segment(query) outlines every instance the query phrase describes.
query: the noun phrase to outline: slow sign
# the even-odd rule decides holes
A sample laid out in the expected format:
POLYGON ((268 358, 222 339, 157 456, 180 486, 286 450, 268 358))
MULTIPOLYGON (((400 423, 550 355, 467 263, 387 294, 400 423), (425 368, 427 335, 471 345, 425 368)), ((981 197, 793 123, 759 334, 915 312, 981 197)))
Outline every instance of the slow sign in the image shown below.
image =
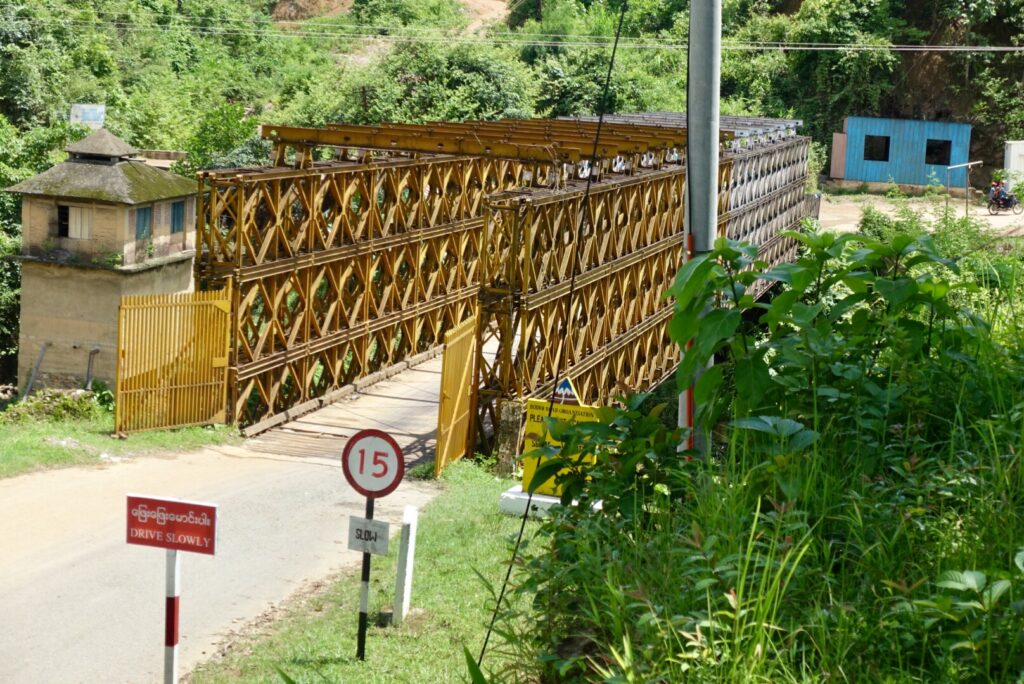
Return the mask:
POLYGON ((345 446, 342 455, 342 467, 345 478, 355 490, 366 497, 365 518, 351 517, 349 527, 349 548, 363 552, 360 592, 360 606, 357 637, 357 659, 365 660, 366 633, 368 624, 369 584, 371 565, 371 554, 386 554, 389 531, 388 524, 373 520, 374 500, 389 494, 397 488, 404 474, 404 459, 401 449, 392 437, 382 431, 374 429, 364 429, 352 436, 345 446))
POLYGON ((127 498, 127 543, 214 555, 216 548, 216 505, 172 499, 161 499, 130 495, 127 498))
POLYGON ((348 549, 376 555, 387 555, 388 551, 390 527, 388 522, 351 516, 349 524, 348 549))

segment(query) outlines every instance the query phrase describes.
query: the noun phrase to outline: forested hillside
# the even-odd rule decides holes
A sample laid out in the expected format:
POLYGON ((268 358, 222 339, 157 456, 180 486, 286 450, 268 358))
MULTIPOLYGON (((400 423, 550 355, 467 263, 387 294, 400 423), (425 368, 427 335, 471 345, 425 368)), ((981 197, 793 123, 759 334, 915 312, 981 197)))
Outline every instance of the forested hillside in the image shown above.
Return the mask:
MULTIPOLYGON (((84 134, 66 123, 72 102, 99 102, 107 105, 107 127, 137 147, 185 149, 191 154, 181 173, 199 167, 258 161, 266 151, 253 137, 259 121, 320 125, 330 121, 372 122, 563 115, 594 111, 621 0, 515 0, 504 24, 475 28, 464 6, 456 0, 354 0, 350 3, 303 0, 17 0, 0 4, 0 187, 6 187, 58 161, 65 143, 84 134)), ((850 113, 964 120, 975 124, 975 155, 998 165, 1002 139, 1024 137, 1024 54, 891 52, 886 46, 907 44, 1016 45, 1024 34, 1024 0, 724 0, 723 112, 804 118, 807 132, 824 145, 850 113), (850 45, 836 50, 779 49, 764 42, 850 45)), ((629 2, 610 101, 615 110, 685 109, 687 4, 684 0, 635 0, 629 2)), ((6 261, 0 265, 0 355, 11 355, 16 344, 18 268, 6 261)), ((17 252, 20 227, 16 199, 0 197, 0 254, 17 252)))

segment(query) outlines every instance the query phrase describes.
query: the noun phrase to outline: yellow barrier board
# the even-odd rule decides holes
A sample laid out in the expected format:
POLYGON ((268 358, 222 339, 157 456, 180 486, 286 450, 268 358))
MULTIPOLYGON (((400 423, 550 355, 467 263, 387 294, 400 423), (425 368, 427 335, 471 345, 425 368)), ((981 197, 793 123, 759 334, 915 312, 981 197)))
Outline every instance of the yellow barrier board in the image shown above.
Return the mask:
MULTIPOLYGON (((564 379, 556 392, 556 400, 554 404, 542 399, 528 399, 526 409, 526 430, 523 453, 527 454, 545 444, 558 445, 558 441, 553 439, 547 433, 544 420, 550 415, 555 420, 572 423, 597 422, 597 406, 579 405, 575 388, 568 379, 564 379), (560 399, 568 403, 559 403, 560 399)), ((528 456, 523 459, 523 492, 527 491, 539 464, 537 456, 528 456)), ((561 488, 555 486, 555 479, 565 471, 563 470, 536 489, 535 493, 553 496, 561 496, 561 488)))

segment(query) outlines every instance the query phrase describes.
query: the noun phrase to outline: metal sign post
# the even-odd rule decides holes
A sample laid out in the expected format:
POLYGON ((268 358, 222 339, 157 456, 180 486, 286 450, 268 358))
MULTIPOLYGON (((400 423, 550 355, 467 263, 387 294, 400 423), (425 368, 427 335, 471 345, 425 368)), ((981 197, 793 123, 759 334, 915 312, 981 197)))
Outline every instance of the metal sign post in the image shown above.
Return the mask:
MULTIPOLYGON (((357 658, 365 661, 365 645, 368 622, 369 585, 371 565, 371 555, 370 551, 364 551, 362 559, 360 594, 360 609, 358 619, 357 644, 357 658)), ((365 507, 365 517, 367 521, 373 521, 374 503, 374 498, 367 497, 365 507)))
POLYGON ((948 166, 946 167, 947 179, 947 200, 946 205, 948 209, 949 181, 949 171, 962 168, 966 168, 965 177, 965 184, 964 188, 965 194, 965 219, 969 214, 969 185, 970 173, 973 167, 981 167, 984 161, 973 161, 971 162, 948 166))
POLYGON ((349 527, 349 549, 363 551, 357 641, 357 658, 365 661, 365 647, 368 622, 369 584, 372 554, 387 555, 389 524, 373 520, 374 499, 390 494, 399 484, 404 474, 404 458, 400 448, 393 438, 380 430, 362 430, 354 435, 345 446, 342 457, 343 472, 348 483, 358 492, 366 497, 365 518, 351 517, 349 527))
POLYGON ((127 522, 126 541, 130 544, 166 548, 166 575, 164 684, 176 684, 179 656, 178 643, 179 639, 180 588, 181 560, 179 550, 211 555, 215 554, 217 538, 216 534, 217 506, 213 504, 127 495, 127 522))

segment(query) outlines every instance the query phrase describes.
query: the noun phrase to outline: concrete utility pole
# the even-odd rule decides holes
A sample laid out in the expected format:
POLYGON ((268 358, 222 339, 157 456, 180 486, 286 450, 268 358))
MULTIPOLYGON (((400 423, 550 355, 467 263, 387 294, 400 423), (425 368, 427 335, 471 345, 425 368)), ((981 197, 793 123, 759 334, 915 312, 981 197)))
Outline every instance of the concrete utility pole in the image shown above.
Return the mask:
MULTIPOLYGON (((717 236, 718 210, 718 197, 721 37, 721 0, 693 0, 690 5, 687 100, 687 184, 686 217, 688 233, 693 236, 695 255, 711 251, 717 236)), ((679 426, 689 428, 692 417, 686 394, 679 396, 679 426)), ((707 449, 700 434, 695 434, 695 447, 701 449, 707 449)))
POLYGON ((721 38, 721 0, 694 0, 691 4, 691 14, 689 34, 687 103, 688 137, 687 144, 688 228, 694 238, 696 254, 712 250, 717 232, 717 206, 718 192, 721 38))

